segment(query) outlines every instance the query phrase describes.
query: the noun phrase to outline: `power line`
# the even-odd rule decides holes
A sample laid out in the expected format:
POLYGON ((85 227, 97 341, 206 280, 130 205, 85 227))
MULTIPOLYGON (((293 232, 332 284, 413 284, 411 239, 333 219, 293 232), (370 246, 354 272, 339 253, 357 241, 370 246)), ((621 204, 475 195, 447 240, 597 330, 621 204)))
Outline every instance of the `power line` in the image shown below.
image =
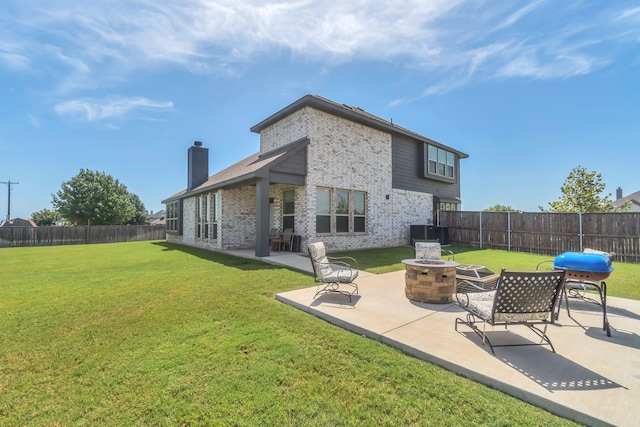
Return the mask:
POLYGON ((4 182, 0 182, 0 184, 7 184, 7 195, 8 201, 7 206, 7 212, 6 221, 8 222, 10 221, 10 217, 11 197, 11 186, 14 185, 19 184, 19 182, 13 182, 9 180, 9 181, 4 182))

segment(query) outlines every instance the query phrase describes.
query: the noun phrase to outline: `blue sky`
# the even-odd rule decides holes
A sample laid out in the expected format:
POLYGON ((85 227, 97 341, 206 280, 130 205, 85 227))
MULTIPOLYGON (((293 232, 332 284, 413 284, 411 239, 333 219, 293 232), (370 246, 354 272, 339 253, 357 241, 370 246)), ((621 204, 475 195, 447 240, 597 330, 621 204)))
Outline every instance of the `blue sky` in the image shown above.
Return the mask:
MULTIPOLYGON (((11 216, 27 218, 35 211, 51 207, 51 195, 83 168, 105 172, 120 180, 153 211, 165 208, 159 201, 186 187, 186 150, 197 139, 210 149, 211 174, 259 150, 259 137, 248 128, 306 94, 317 94, 338 102, 353 105, 469 154, 461 163, 463 210, 480 210, 498 203, 531 212, 558 198, 565 178, 578 165, 601 174, 613 199, 618 186, 625 195, 640 190, 640 64, 640 4, 636 1, 467 1, 445 0, 421 1, 302 0, 296 1, 196 0, 161 2, 153 0, 99 1, 2 1, 0 8, 0 181, 20 182, 11 191, 11 216)), ((7 215, 7 185, 0 185, 0 220, 7 215)))

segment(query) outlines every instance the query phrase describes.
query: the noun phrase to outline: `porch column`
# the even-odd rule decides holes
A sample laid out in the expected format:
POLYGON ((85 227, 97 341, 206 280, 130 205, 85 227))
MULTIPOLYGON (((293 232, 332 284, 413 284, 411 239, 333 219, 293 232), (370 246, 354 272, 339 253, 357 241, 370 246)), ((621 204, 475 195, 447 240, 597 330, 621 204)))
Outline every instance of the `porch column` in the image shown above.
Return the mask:
POLYGON ((256 236, 255 255, 258 257, 270 256, 269 231, 269 185, 270 183, 268 178, 260 178, 256 183, 256 236))

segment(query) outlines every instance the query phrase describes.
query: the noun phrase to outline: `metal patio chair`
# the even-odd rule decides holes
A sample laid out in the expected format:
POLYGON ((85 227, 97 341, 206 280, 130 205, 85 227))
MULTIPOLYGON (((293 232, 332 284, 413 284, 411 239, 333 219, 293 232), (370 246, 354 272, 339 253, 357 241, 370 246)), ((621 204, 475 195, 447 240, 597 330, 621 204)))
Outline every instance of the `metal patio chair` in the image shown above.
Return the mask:
POLYGON ((290 251, 292 251, 292 249, 293 229, 290 228, 284 229, 282 236, 280 238, 280 243, 281 247, 279 247, 279 251, 281 249, 287 249, 290 251))
POLYGON ((457 293, 452 296, 454 304, 467 311, 466 320, 455 318, 455 330, 458 331, 458 324, 464 324, 468 326, 482 338, 483 344, 488 343, 494 355, 494 347, 533 345, 549 345, 554 353, 555 349, 546 333, 547 326, 555 322, 554 310, 558 298, 561 293, 565 277, 565 271, 538 271, 532 272, 510 271, 502 269, 501 273, 494 290, 487 290, 472 282, 462 280, 457 286, 457 293), (541 338, 540 343, 532 343, 506 344, 496 345, 491 343, 486 335, 486 324, 493 326, 504 325, 505 327, 519 325, 526 326, 541 338), (475 324, 479 321, 483 323, 482 330, 475 324), (538 325, 545 325, 539 329, 538 325))
POLYGON ((335 293, 348 296, 351 303, 351 296, 358 293, 358 286, 354 281, 358 276, 359 272, 357 268, 353 268, 352 264, 357 265, 357 261, 353 258, 349 257, 327 257, 324 242, 317 242, 308 245, 308 250, 317 284, 315 298, 320 294, 335 293), (345 261, 350 260, 351 264, 345 261))

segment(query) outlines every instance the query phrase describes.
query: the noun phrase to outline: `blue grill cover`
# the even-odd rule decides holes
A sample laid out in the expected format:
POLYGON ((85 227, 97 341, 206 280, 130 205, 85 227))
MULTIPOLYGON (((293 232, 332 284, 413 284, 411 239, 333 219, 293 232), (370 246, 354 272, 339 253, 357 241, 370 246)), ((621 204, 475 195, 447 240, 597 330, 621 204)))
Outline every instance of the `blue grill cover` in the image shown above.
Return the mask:
POLYGON ((610 273, 614 270, 610 258, 605 255, 600 254, 576 252, 566 252, 554 258, 554 268, 561 269, 580 271, 599 273, 610 273))

